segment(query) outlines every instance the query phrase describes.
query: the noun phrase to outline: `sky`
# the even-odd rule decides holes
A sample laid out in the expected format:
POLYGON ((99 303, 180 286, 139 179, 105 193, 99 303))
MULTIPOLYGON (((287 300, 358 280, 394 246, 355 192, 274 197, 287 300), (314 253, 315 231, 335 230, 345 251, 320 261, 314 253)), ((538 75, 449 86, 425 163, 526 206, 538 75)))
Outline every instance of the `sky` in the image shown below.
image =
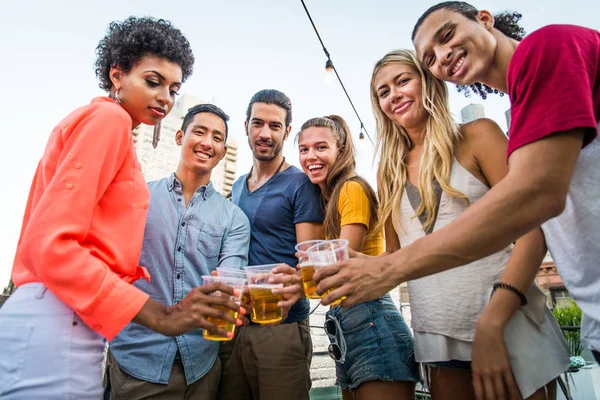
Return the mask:
MULTIPOLYGON (((136 0, 111 2, 23 0, 1 2, 0 7, 0 79, 2 91, 0 98, 1 131, 0 166, 4 188, 0 206, 0 289, 8 282, 31 181, 53 127, 71 111, 103 93, 99 88, 94 73, 95 47, 104 34, 108 23, 135 15, 168 19, 185 34, 191 44, 196 60, 193 76, 185 83, 181 91, 213 102, 230 115, 230 135, 239 142, 238 174, 245 174, 251 166, 251 155, 243 129, 246 108, 252 95, 259 90, 269 88, 281 90, 291 98, 293 107, 292 135, 284 147, 284 155, 289 162, 298 165, 298 155, 293 139, 303 121, 316 116, 339 114, 348 122, 358 146, 358 172, 375 186, 374 150, 368 140, 357 141, 360 124, 337 81, 327 85, 325 78, 325 55, 299 0, 262 0, 178 1, 136 0)), ((438 1, 362 0, 304 0, 336 67, 371 137, 375 139, 375 124, 370 105, 369 86, 373 65, 390 50, 413 47, 409 37, 414 24, 422 12, 438 1)), ((599 6, 596 0, 544 1, 491 0, 472 2, 475 7, 493 12, 516 10, 523 14, 522 24, 528 32, 552 23, 568 23, 600 29, 599 6)), ((471 103, 485 104, 486 115, 506 130, 505 110, 509 107, 508 97, 491 96, 485 101, 474 97, 466 98, 450 87, 450 103, 453 114, 459 116, 461 108, 471 103)))

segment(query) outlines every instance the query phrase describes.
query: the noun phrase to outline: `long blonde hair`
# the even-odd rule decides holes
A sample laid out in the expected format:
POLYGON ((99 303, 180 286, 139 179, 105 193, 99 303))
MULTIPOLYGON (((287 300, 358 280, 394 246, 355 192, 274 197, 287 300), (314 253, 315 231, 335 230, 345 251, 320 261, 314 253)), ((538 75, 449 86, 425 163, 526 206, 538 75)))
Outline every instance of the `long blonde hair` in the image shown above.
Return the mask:
POLYGON ((397 125, 386 116, 379 104, 379 99, 375 86, 375 78, 383 66, 393 63, 398 63, 410 66, 420 75, 422 88, 422 104, 428 114, 424 136, 423 150, 418 179, 418 190, 422 200, 413 217, 426 213, 427 218, 423 228, 425 232, 434 224, 438 202, 433 181, 437 181, 444 192, 451 196, 469 200, 464 194, 451 187, 449 183, 451 167, 456 144, 461 137, 457 123, 453 120, 449 109, 447 89, 444 82, 434 77, 420 62, 412 50, 395 50, 387 54, 375 64, 370 85, 371 103, 377 126, 376 150, 381 155, 377 176, 379 204, 379 227, 382 227, 389 218, 399 211, 401 196, 408 179, 406 159, 413 145, 404 128, 397 125))
MULTIPOLYGON (((355 181, 361 185, 369 201, 371 218, 369 223, 370 227, 378 225, 378 203, 376 194, 366 181, 355 173, 356 164, 355 155, 355 150, 349 127, 343 118, 337 115, 330 115, 326 117, 312 118, 304 123, 296 137, 298 143, 304 130, 311 127, 323 127, 331 130, 339 152, 338 156, 327 175, 322 193, 322 198, 325 209, 325 215, 323 225, 323 233, 325 238, 339 238, 341 231, 338 203, 342 188, 346 182, 355 181)), ((377 234, 378 230, 372 230, 365 238, 370 238, 377 234)))

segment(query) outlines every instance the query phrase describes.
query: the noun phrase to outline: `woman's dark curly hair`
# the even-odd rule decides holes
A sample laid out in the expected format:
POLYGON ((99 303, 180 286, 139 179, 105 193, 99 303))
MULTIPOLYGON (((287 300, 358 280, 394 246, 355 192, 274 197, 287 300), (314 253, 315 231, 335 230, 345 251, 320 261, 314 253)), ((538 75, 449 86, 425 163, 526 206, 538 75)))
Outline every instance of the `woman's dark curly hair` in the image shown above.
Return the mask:
POLYGON ((179 65, 182 70, 182 80, 185 81, 193 72, 194 57, 189 42, 178 29, 174 28, 169 21, 147 17, 138 18, 132 16, 121 22, 116 21, 109 24, 106 36, 101 40, 96 49, 97 58, 95 62, 95 73, 99 81, 99 87, 108 92, 112 89, 112 83, 109 75, 111 66, 119 66, 126 74, 143 56, 152 55, 166 59, 179 65))
MULTIPOLYGON (((522 40, 526 32, 518 23, 522 17, 522 13, 514 12, 507 11, 494 15, 494 27, 508 37, 518 41, 522 40)), ((412 36, 413 41, 419 28, 427 17, 435 11, 442 9, 446 9, 460 14, 471 20, 477 21, 478 10, 468 3, 459 1, 448 1, 440 3, 429 8, 418 20, 413 29, 412 36)), ((479 95, 485 100, 488 94, 497 94, 503 96, 505 94, 482 83, 477 82, 470 85, 456 85, 458 92, 463 92, 466 97, 470 97, 472 93, 479 95)))

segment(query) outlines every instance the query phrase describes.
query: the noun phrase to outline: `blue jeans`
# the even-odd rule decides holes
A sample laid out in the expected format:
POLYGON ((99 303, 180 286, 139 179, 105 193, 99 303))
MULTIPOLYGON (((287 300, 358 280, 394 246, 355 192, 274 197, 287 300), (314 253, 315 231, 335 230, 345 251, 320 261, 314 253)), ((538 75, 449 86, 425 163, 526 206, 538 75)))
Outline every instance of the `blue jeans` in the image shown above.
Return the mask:
POLYGON ((80 318, 41 283, 29 283, 18 288, 0 310, 0 400, 41 399, 101 399, 103 394, 102 381, 102 364, 105 341, 103 337, 84 324, 80 318))
POLYGON ((418 367, 414 357, 414 351, 412 334, 390 297, 387 295, 382 298, 343 309, 339 307, 329 311, 326 318, 334 321, 337 332, 329 331, 330 342, 342 348, 343 352, 343 362, 337 360, 336 367, 337 385, 344 389, 354 390, 364 382, 376 380, 387 381, 419 381, 418 367))

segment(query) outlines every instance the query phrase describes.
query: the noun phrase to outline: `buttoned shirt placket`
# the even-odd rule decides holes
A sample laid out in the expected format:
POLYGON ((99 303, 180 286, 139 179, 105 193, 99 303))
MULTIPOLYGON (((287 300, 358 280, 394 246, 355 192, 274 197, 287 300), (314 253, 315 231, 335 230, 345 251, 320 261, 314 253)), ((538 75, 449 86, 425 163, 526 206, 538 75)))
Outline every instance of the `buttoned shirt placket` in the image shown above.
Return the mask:
MULTIPOLYGON (((173 280, 174 284, 173 297, 173 304, 176 304, 182 300, 184 296, 185 253, 186 249, 185 245, 187 240, 189 221, 206 198, 206 186, 202 186, 197 189, 186 208, 181 183, 176 179, 174 179, 172 194, 177 200, 175 204, 177 208, 177 213, 179 217, 177 233, 175 244, 173 280)), ((185 361, 189 356, 187 345, 183 336, 177 336, 176 339, 179 351, 182 359, 186 365, 185 361)))

